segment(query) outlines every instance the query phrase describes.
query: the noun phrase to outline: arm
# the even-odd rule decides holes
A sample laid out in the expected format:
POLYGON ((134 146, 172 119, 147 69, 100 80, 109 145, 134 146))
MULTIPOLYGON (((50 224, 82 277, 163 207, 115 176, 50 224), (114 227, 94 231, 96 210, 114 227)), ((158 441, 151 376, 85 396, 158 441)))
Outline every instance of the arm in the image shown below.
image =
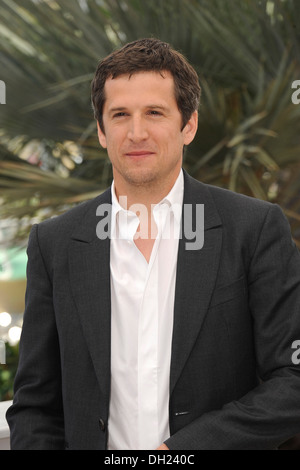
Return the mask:
POLYGON ((19 364, 14 386, 14 403, 7 413, 7 419, 11 433, 11 449, 59 449, 64 448, 64 429, 61 390, 61 377, 59 347, 52 298, 52 284, 41 254, 38 239, 38 226, 34 225, 30 235, 28 249, 27 281, 26 302, 20 347, 20 353, 19 364))
POLYGON ((248 271, 249 306, 253 319, 257 369, 262 383, 240 399, 227 404, 221 409, 206 413, 170 437, 165 443, 171 449, 181 450, 204 449, 274 449, 283 442, 300 431, 300 366, 293 363, 291 357, 293 352, 292 345, 293 341, 300 339, 300 255, 291 238, 289 225, 278 206, 273 205, 269 210, 265 218, 248 271))

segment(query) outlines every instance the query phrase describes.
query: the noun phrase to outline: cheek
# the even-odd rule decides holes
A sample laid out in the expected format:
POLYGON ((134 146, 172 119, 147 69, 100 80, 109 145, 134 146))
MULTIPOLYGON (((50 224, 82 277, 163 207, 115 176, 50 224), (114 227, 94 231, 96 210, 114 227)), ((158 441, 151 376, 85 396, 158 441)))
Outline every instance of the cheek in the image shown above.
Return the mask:
POLYGON ((107 133, 106 136, 106 146, 108 153, 114 153, 119 146, 119 142, 118 137, 116 133, 113 136, 109 133, 107 133))
POLYGON ((116 152, 116 150, 113 144, 109 140, 107 143, 107 147, 106 147, 108 155, 111 161, 115 160, 116 152))
POLYGON ((166 150, 167 149, 174 149, 178 144, 178 134, 168 127, 169 128, 164 128, 162 125, 161 128, 155 129, 155 132, 150 133, 150 136, 154 142, 156 142, 159 147, 166 150))
POLYGON ((173 133, 169 138, 169 147, 172 151, 174 154, 180 152, 181 154, 184 145, 184 141, 182 133, 180 133, 176 132, 178 133, 173 133))
POLYGON ((122 145, 126 140, 126 135, 127 137, 126 130, 122 128, 120 127, 122 126, 116 126, 113 130, 113 131, 108 134, 107 135, 107 147, 113 148, 116 149, 121 147, 122 145))

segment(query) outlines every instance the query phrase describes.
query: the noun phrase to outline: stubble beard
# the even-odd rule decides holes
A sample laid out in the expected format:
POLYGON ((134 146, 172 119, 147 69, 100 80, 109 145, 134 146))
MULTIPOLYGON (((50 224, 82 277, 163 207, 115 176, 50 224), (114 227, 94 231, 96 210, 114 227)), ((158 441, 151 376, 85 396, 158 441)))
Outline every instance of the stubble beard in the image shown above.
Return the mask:
POLYGON ((152 169, 148 168, 138 168, 134 169, 126 168, 119 172, 125 182, 135 188, 146 189, 150 189, 156 187, 160 184, 160 177, 159 170, 152 169))
POLYGON ((146 166, 142 161, 140 165, 135 166, 127 165, 122 166, 122 165, 115 166, 116 171, 124 182, 127 185, 135 191, 148 192, 150 199, 153 192, 161 192, 164 187, 168 184, 169 179, 172 179, 172 174, 178 163, 182 164, 182 158, 178 158, 178 162, 173 162, 168 171, 167 168, 162 168, 159 164, 146 166))

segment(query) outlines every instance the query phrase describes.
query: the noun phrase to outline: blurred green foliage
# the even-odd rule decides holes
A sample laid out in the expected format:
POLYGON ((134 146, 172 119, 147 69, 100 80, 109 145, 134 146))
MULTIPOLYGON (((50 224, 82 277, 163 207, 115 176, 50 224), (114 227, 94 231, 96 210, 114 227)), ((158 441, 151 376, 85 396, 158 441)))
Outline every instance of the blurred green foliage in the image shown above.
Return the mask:
POLYGON ((13 384, 18 364, 19 352, 19 344, 13 346, 6 342, 6 364, 0 364, 0 401, 11 400, 13 397, 13 384))

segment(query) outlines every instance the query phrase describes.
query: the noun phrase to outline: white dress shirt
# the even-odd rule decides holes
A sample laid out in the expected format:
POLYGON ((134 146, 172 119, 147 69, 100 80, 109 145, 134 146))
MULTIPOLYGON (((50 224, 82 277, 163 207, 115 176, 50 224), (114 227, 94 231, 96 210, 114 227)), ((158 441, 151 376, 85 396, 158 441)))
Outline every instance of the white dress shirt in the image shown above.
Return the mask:
POLYGON ((139 220, 135 213, 122 207, 116 197, 113 182, 112 187, 112 226, 110 263, 111 279, 111 390, 108 425, 108 450, 147 450, 155 449, 169 437, 169 382, 177 258, 183 196, 183 174, 181 170, 176 182, 167 196, 152 209, 158 232, 148 263, 134 242, 133 238, 139 225, 139 220))

